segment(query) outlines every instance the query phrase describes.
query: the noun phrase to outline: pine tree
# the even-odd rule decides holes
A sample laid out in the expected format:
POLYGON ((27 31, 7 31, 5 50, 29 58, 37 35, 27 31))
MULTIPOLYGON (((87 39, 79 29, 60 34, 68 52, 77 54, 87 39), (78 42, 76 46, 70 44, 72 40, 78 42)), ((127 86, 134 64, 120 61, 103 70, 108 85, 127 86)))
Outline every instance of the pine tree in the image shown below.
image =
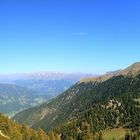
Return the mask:
POLYGON ((90 128, 90 126, 87 122, 85 122, 84 126, 85 124, 84 129, 82 133, 81 140, 92 140, 92 136, 90 128))

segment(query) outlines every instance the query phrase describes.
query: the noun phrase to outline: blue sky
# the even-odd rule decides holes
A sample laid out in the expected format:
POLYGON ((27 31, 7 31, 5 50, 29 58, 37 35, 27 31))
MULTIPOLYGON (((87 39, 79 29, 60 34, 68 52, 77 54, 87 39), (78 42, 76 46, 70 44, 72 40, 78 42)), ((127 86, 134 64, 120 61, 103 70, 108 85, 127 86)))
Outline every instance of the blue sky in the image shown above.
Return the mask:
POLYGON ((1 0, 0 3, 0 73, 30 72, 41 71, 79 72, 90 73, 103 73, 107 71, 114 70, 126 67, 132 63, 140 61, 140 4, 139 0, 19 0, 1 0))

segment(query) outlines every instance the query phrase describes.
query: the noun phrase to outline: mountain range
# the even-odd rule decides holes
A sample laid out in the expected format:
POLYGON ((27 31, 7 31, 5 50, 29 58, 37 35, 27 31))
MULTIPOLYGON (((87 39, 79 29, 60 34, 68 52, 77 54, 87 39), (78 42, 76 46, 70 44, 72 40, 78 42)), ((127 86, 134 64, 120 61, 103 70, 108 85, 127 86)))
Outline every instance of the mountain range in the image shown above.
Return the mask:
POLYGON ((40 72, 36 73, 24 73, 4 75, 0 75, 0 83, 5 83, 14 84, 23 87, 25 87, 33 91, 37 92, 37 94, 42 96, 47 100, 48 100, 56 96, 64 91, 77 82, 82 78, 93 76, 92 74, 86 74, 78 73, 72 74, 68 73, 50 72, 40 72))
POLYGON ((90 132, 94 133, 102 130, 115 128, 136 129, 140 127, 140 83, 140 63, 138 62, 125 69, 114 72, 110 72, 105 75, 91 78, 84 78, 64 92, 55 98, 37 107, 32 108, 21 112, 15 115, 12 119, 21 124, 25 123, 36 129, 41 127, 44 131, 55 129, 61 132, 64 138, 67 139, 71 137, 75 139, 82 138, 85 132, 85 128, 87 130, 89 127, 90 132))
POLYGON ((41 73, 21 74, 0 75, 0 112, 4 113, 10 117, 14 115, 18 112, 23 110, 29 108, 39 105, 44 102, 49 100, 53 98, 59 94, 63 92, 78 81, 81 78, 89 76, 88 74, 73 74, 55 73, 51 73, 43 72, 45 73, 41 73))

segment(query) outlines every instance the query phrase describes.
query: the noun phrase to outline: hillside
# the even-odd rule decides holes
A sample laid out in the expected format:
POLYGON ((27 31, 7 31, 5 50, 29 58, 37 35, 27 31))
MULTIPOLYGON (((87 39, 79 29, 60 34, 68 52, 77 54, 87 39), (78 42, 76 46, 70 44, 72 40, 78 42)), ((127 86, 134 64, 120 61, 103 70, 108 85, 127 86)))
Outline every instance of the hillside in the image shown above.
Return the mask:
POLYGON ((140 63, 135 63, 129 67, 124 70, 120 71, 117 73, 113 74, 108 78, 106 78, 106 75, 99 78, 100 80, 81 81, 69 89, 65 92, 49 102, 50 103, 45 103, 41 106, 30 109, 17 114, 13 119, 20 123, 26 123, 35 128, 41 128, 45 130, 51 130, 52 128, 56 128, 62 132, 63 132, 64 137, 67 136, 74 137, 72 138, 82 137, 80 131, 83 132, 85 128, 89 128, 91 132, 98 132, 105 129, 110 129, 120 127, 135 129, 139 128, 140 124, 140 101, 139 103, 140 95, 140 63))
MULTIPOLYGON (((121 129, 114 129, 105 131, 101 133, 100 132, 98 133, 90 134, 92 133, 87 130, 89 129, 86 129, 77 135, 80 135, 76 138, 70 137, 68 133, 64 136, 61 132, 57 130, 51 131, 47 133, 45 133, 42 129, 34 130, 29 127, 30 126, 24 125, 20 125, 14 122, 1 114, 0 115, 0 140, 114 140, 114 137, 116 140, 120 140, 120 138, 125 139, 133 140, 134 139, 139 140, 140 136, 139 138, 140 131, 139 130, 134 132, 133 133, 129 131, 129 134, 125 129, 119 128, 121 129), (119 134, 119 138, 118 136, 119 134)), ((70 129, 69 132, 71 131, 70 129)))
POLYGON ((52 132, 48 133, 48 134, 44 132, 44 131, 40 129, 36 131, 32 129, 28 126, 24 125, 20 125, 14 122, 1 114, 0 115, 0 140, 60 140, 60 137, 58 133, 52 132))
POLYGON ((0 84, 0 112, 1 112, 9 116, 11 116, 18 112, 27 108, 33 107, 42 103, 46 100, 42 98, 43 97, 37 95, 37 93, 24 87, 16 86, 18 85, 8 84, 0 84))

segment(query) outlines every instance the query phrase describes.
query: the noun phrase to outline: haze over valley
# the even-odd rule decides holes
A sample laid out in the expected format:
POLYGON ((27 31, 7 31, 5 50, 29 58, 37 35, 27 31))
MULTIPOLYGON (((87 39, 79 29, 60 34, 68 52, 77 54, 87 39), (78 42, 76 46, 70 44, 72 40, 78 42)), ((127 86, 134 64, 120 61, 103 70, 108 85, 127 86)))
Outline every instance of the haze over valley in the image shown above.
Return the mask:
POLYGON ((55 97, 59 94, 63 92, 80 80, 82 78, 91 76, 91 74, 70 74, 62 73, 48 72, 44 72, 44 73, 18 74, 1 75, 0 78, 0 112, 4 113, 10 117, 14 115, 18 112, 23 110, 29 108, 39 105, 42 103, 47 101, 55 97))

